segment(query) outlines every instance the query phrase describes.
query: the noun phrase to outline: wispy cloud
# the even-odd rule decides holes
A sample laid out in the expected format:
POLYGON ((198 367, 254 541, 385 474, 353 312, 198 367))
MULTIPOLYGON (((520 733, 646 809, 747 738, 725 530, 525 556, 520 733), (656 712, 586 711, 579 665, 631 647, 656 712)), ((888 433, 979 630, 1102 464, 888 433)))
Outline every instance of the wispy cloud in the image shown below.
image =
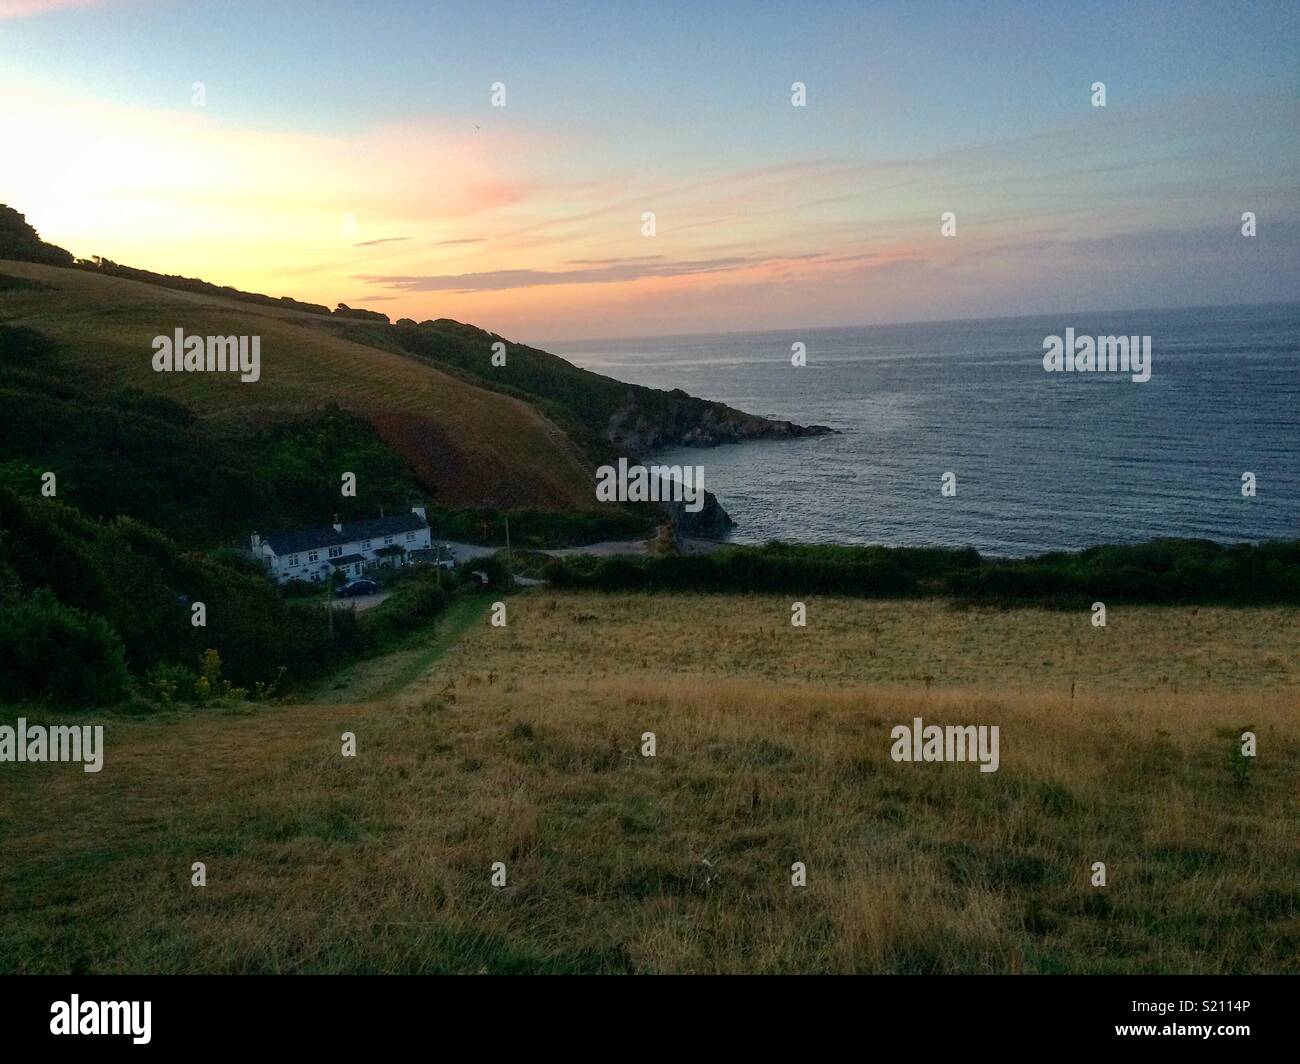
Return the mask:
MULTIPOLYGON (((660 256, 641 256, 624 259, 591 260, 592 264, 584 268, 555 270, 517 269, 454 274, 411 276, 361 275, 358 280, 411 292, 430 292, 437 291, 461 293, 487 292, 555 285, 599 284, 622 283, 652 278, 667 278, 732 272, 789 263, 818 261, 827 258, 819 253, 773 257, 734 256, 702 260, 669 261, 660 256)), ((864 260, 877 256, 867 255, 840 257, 829 261, 864 260)))
MULTIPOLYGON (((413 112, 386 124, 288 129, 240 122, 220 107, 131 107, 81 87, 0 73, 0 96, 23 100, 23 107, 0 109, 0 142, 26 146, 3 167, 4 194, 51 239, 72 251, 333 305, 344 291, 355 306, 383 299, 396 316, 460 318, 523 337, 675 331, 995 312, 1068 285, 1083 291, 1094 273, 1140 282, 1129 265, 1193 277, 1206 291, 1215 287, 1211 271, 1186 267, 1209 246, 1179 247, 1149 234, 1228 224, 1249 207, 1268 223, 1255 244, 1234 244, 1232 255, 1260 255, 1269 241, 1300 240, 1277 223, 1300 215, 1295 192, 1282 175, 1295 172, 1297 105, 1286 91, 1188 96, 1036 114, 1019 125, 973 125, 961 139, 813 137, 785 154, 771 152, 771 114, 738 116, 738 127, 752 122, 758 148, 727 140, 692 153, 684 132, 669 124, 649 151, 629 137, 602 140, 602 124, 548 122, 514 106, 499 115, 413 112), (957 212, 957 237, 940 237, 940 211, 957 212), (646 211, 658 218, 655 237, 641 235, 646 211)), ((0 0, 0 15, 57 10, 58 3, 0 0)))

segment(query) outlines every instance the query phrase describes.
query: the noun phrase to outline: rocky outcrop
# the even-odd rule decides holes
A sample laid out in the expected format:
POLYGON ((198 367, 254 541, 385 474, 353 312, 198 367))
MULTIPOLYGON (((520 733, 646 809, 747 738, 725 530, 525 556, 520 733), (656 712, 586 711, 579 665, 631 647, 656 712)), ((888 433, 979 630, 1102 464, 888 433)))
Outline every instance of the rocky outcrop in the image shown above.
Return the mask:
POLYGON ((704 506, 697 512, 691 512, 686 509, 684 502, 664 502, 658 505, 675 524, 677 533, 682 536, 699 539, 721 540, 737 525, 711 492, 704 491, 704 506))
POLYGON ((679 389, 656 394, 653 409, 647 409, 639 392, 629 391, 625 402, 609 418, 606 435, 611 443, 628 453, 645 453, 671 446, 708 446, 764 439, 789 439, 833 434, 835 430, 823 425, 802 426, 789 421, 778 421, 743 412, 722 404, 696 398, 679 389))
POLYGON ((664 500, 657 504, 679 536, 687 536, 695 540, 722 540, 736 525, 715 494, 707 490, 703 495, 703 505, 697 510, 687 508, 686 499, 690 499, 692 505, 700 501, 697 495, 682 488, 681 481, 675 476, 663 476, 654 496, 664 500))

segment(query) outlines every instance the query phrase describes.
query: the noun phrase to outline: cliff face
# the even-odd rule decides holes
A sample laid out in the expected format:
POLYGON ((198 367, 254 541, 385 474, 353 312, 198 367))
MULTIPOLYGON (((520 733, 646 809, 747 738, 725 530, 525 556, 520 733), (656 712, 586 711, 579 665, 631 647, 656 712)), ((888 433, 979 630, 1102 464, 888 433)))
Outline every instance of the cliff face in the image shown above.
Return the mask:
POLYGON ((651 410, 643 400, 645 390, 628 391, 624 402, 609 417, 605 436, 616 447, 629 453, 643 453, 670 446, 708 446, 762 439, 790 439, 834 433, 833 429, 822 425, 803 426, 787 421, 772 420, 731 408, 723 404, 695 398, 680 390, 656 394, 651 410))

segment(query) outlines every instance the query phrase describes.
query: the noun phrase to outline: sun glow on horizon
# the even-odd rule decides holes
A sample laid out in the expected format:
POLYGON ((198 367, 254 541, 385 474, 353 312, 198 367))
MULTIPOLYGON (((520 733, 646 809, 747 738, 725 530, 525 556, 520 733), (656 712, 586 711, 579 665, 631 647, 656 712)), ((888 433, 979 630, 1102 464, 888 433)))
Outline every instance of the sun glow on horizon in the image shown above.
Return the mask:
MULTIPOLYGON (((426 86, 332 124, 261 119, 258 101, 235 108, 221 102, 231 83, 215 81, 205 105, 185 107, 189 83, 174 85, 167 107, 14 68, 0 78, 0 95, 22 104, 0 110, 2 142, 22 146, 0 170, 0 199, 27 215, 45 237, 77 254, 318 303, 370 306, 395 318, 458 318, 523 340, 718 331, 1027 313, 1056 306, 1197 301, 1231 283, 1242 300, 1300 296, 1283 278, 1300 245, 1300 203, 1282 175, 1295 158, 1299 107, 1283 87, 1212 94, 1167 91, 1091 109, 1084 94, 1053 112, 1026 94, 1022 119, 1000 127, 984 122, 977 99, 955 138, 951 113, 920 124, 906 115, 943 87, 916 81, 903 93, 899 67, 876 72, 860 98, 816 83, 803 110, 792 106, 787 73, 761 69, 770 82, 761 98, 693 111, 685 91, 675 114, 640 105, 619 64, 592 59, 583 76, 621 94, 608 113, 518 76, 507 108, 488 106, 489 74, 478 75, 471 105, 460 73, 435 71, 442 92, 426 86), (1247 206, 1268 220, 1272 237, 1254 275, 1242 276, 1236 258, 1234 217, 1247 206), (949 209, 958 217, 955 237, 940 233, 940 216, 949 209), (655 214, 654 236, 642 232, 646 211, 655 214), (863 138, 863 121, 890 132, 863 138)), ((107 8, 30 4, 7 22, 39 37, 40 24, 58 25, 55 42, 107 8)), ((180 21, 194 9, 158 3, 180 21)), ((565 41, 573 54, 591 54, 582 41, 565 41)))

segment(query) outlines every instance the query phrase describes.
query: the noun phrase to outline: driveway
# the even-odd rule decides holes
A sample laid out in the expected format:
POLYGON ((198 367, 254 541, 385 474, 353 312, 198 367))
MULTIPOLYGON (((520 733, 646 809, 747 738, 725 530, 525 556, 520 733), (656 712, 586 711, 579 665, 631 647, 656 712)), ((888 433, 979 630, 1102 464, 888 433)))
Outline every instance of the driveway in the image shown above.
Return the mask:
POLYGON ((348 597, 336 597, 333 601, 334 609, 351 609, 357 612, 365 611, 378 605, 391 595, 392 591, 381 591, 373 594, 348 597))

